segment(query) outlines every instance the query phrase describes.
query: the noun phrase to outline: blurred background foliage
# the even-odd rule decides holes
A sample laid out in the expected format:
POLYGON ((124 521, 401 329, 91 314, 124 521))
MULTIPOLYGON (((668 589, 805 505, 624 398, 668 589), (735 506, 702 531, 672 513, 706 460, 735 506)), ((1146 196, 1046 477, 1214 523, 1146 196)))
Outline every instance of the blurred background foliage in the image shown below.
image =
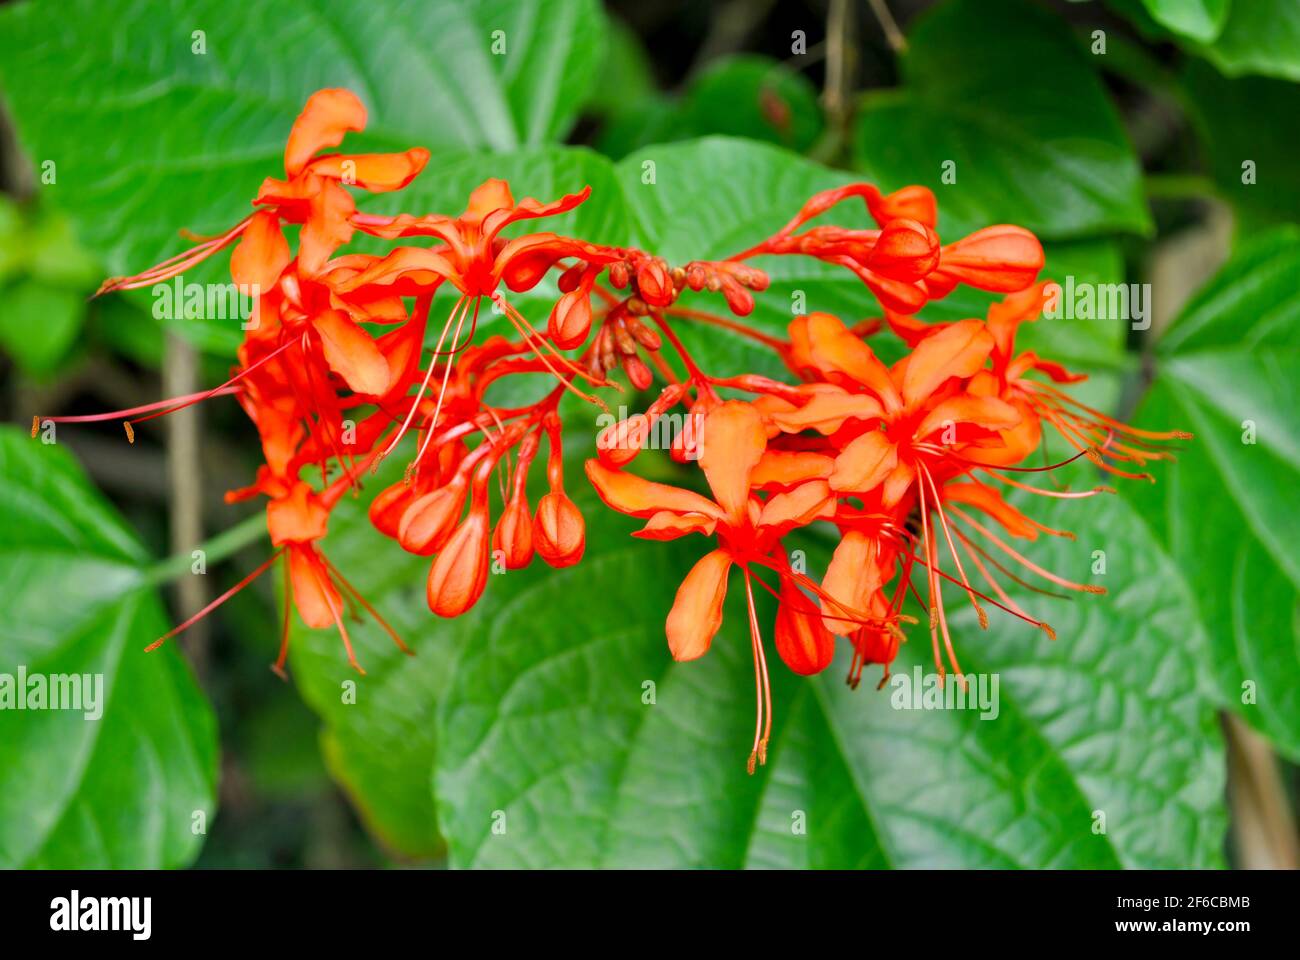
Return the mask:
MULTIPOLYGON (((26 2, 0 5, 0 341, 3 407, 0 578, 20 607, 0 628, 0 671, 22 663, 104 670, 117 681, 103 733, 65 716, 0 714, 0 865, 320 867, 389 865, 1024 866, 1296 866, 1295 795, 1300 742, 1297 354, 1300 328, 1300 168, 1292 156, 1300 96, 1300 5, 1291 0, 662 0, 378 0, 374 2, 26 2), (423 604, 424 565, 367 530, 362 503, 338 511, 328 550, 420 652, 413 662, 396 655, 380 632, 357 628, 366 675, 356 705, 340 702, 347 671, 334 637, 295 632, 291 684, 265 669, 278 644, 279 605, 269 578, 237 596, 172 648, 141 663, 140 645, 240 580, 266 556, 255 511, 222 502, 256 467, 256 434, 233 403, 218 401, 152 425, 129 447, 113 426, 59 427, 57 451, 24 437, 33 413, 90 413, 199 389, 225 379, 240 332, 221 320, 156 321, 147 291, 89 300, 103 275, 136 271, 181 249, 180 228, 214 233, 238 218, 262 177, 276 174, 287 128, 312 90, 338 84, 359 91, 372 114, 359 148, 430 147, 436 158, 411 188, 374 206, 454 212, 482 178, 508 176, 519 195, 552 196, 592 183, 594 197, 559 227, 685 259, 731 252, 780 225, 813 190, 856 178, 935 189, 946 240, 996 221, 1024 224, 1044 238, 1050 276, 1154 285, 1152 330, 1113 320, 1039 322, 1024 343, 1093 375, 1086 399, 1149 424, 1191 428, 1198 437, 1154 486, 1058 522, 1080 533, 1079 550, 1043 553, 1076 572, 1099 543, 1116 564, 1106 605, 1054 614, 1056 645, 1004 626, 967 644, 969 666, 1004 675, 1004 721, 893 712, 868 690, 851 696, 838 680, 778 678, 778 748, 763 777, 737 777, 747 705, 744 645, 722 637, 707 660, 680 670, 667 660, 660 622, 692 551, 627 543, 627 526, 586 503, 592 556, 577 570, 512 573, 463 621, 434 623, 423 604), (210 537, 206 577, 187 576, 189 549, 210 537), (806 840, 790 836, 791 808, 820 825, 806 840), (498 807, 513 817, 509 841, 489 834, 498 807), (643 679, 656 678, 661 705, 646 719, 643 679), (1089 831, 1097 808, 1112 814, 1108 839, 1089 831), (644 160, 655 160, 658 186, 637 190, 644 160), (506 31, 507 56, 486 52, 494 29, 506 31), (212 818, 202 838, 189 829, 194 809, 212 818), (1258 425, 1258 445, 1241 444, 1245 420, 1258 425)), ((794 291, 849 320, 872 314, 869 297, 848 274, 782 262, 752 322, 779 333, 794 291)), ((743 340, 689 330, 691 348, 722 371, 771 365, 743 340)), ((964 292, 926 309, 932 319, 981 315, 990 298, 964 292)), ((585 421, 569 468, 576 479, 595 430, 585 421)), ((186 279, 218 280, 226 264, 219 258, 186 279)))

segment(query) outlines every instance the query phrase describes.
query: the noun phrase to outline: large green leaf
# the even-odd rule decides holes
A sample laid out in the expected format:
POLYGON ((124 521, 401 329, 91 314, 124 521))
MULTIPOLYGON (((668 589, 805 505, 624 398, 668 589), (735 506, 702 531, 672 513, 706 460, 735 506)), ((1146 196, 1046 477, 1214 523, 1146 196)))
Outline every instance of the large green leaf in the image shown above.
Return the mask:
POLYGON ((7 428, 0 430, 0 513, 5 533, 0 552, 0 579, 10 609, 0 629, 0 674, 102 674, 102 714, 98 719, 70 710, 0 710, 0 867, 150 868, 182 866, 196 857, 203 838, 192 829, 210 823, 216 780, 215 723, 210 709, 175 648, 144 654, 144 643, 168 629, 164 611, 143 573, 148 558, 134 536, 90 486, 68 453, 7 428))
POLYGON ((1141 195, 1139 164, 1085 51, 1058 17, 1023 0, 958 0, 939 6, 915 24, 902 63, 905 87, 867 96, 855 133, 857 165, 890 190, 916 181, 934 188, 939 198, 941 232, 947 239, 991 223, 1012 222, 1029 228, 1047 239, 1066 239, 1118 231, 1147 232, 1151 224, 1141 195), (955 182, 944 183, 944 171, 955 173, 955 182))
POLYGON ((1300 5, 1291 0, 1233 0, 1228 18, 1216 40, 1202 51, 1220 68, 1229 75, 1260 74, 1280 77, 1295 81, 1300 79, 1300 5))
MULTIPOLYGON (((244 6, 234 18, 224 0, 174 0, 162 21, 150 2, 22 3, 0 12, 0 86, 33 162, 54 161, 56 181, 41 188, 72 215, 83 240, 114 273, 135 273, 184 248, 178 229, 217 234, 241 218, 263 177, 277 175, 289 127, 312 91, 341 85, 357 92, 369 107, 370 127, 354 144, 369 149, 488 147, 505 150, 565 134, 599 65, 604 21, 596 0, 394 0, 321 6, 304 0, 244 6), (204 53, 198 53, 194 31, 203 31, 204 53)), ((232 351, 241 336, 236 322, 210 319, 205 324, 185 320, 178 325, 210 348, 232 351)), ((224 257, 186 276, 200 282, 223 278, 224 257)))
POLYGON ((649 90, 636 97, 627 97, 610 105, 606 128, 602 132, 597 145, 607 154, 618 159, 647 144, 715 135, 743 137, 781 145, 801 153, 811 148, 821 133, 825 122, 814 85, 802 74, 772 58, 748 54, 720 58, 696 75, 681 98, 671 99, 649 90))
POLYGON ((1239 234, 1248 235, 1263 226, 1300 220, 1300 172, 1294 160, 1293 135, 1287 133, 1288 125, 1278 123, 1276 118, 1300 115, 1300 84, 1266 77, 1225 78, 1217 70, 1201 61, 1190 62, 1183 78, 1200 127, 1201 139, 1215 182, 1222 196, 1233 204, 1237 214, 1239 234))
POLYGON ((1131 493, 1188 578, 1213 647, 1206 664, 1221 699, 1292 756, 1300 756, 1300 549, 1300 517, 1295 508, 1295 492, 1300 486, 1300 430, 1293 412, 1300 403, 1294 372, 1300 368, 1300 296, 1294 281, 1300 274, 1300 230, 1289 226, 1261 236, 1242 248, 1229 264, 1193 299, 1158 345, 1156 385, 1142 409, 1142 425, 1189 429, 1195 434, 1157 486, 1135 488, 1131 493))
POLYGON ((1157 23, 1180 35, 1196 41, 1211 42, 1220 34, 1227 18, 1231 0, 1142 0, 1143 5, 1157 23))
MULTIPOLYGON (((1093 549, 1108 552, 1110 594, 1051 610, 1059 641, 996 618, 987 634, 963 617, 957 641, 965 669, 999 676, 999 714, 987 720, 970 711, 904 711, 891 708, 891 689, 850 691, 842 685, 843 660, 817 680, 797 679, 777 663, 774 674, 777 720, 768 763, 751 779, 744 772, 753 722, 753 685, 739 576, 734 574, 725 627, 703 661, 675 665, 668 656, 661 626, 680 577, 704 548, 701 540, 668 545, 618 540, 627 525, 599 510, 590 516, 589 555, 580 567, 560 572, 531 570, 494 582, 492 604, 449 626, 457 658, 439 710, 436 794, 453 866, 1079 867, 1219 865, 1224 824, 1221 748, 1213 714, 1194 687, 1197 627, 1178 574, 1122 500, 1048 512, 1045 521, 1073 525, 1081 542, 1048 544, 1034 556, 1066 574, 1087 578, 1093 549), (1097 811, 1105 813, 1106 833, 1092 832, 1097 811)), ((928 646, 916 636, 896 663, 900 673, 927 662, 928 646)))

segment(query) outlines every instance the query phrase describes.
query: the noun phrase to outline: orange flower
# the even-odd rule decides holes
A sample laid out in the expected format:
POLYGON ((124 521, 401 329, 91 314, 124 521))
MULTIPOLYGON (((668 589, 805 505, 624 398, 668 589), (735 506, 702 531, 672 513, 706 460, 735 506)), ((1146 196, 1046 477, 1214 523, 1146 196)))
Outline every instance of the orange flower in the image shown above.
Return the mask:
MULTIPOLYGON (((785 458, 768 458, 763 416, 752 404, 726 400, 707 413, 701 430, 699 462, 713 495, 713 500, 691 491, 651 481, 608 467, 598 459, 587 461, 586 474, 605 503, 620 512, 648 520, 637 536, 668 541, 694 532, 718 536, 718 547, 699 560, 681 583, 665 627, 673 659, 690 661, 706 653, 722 622, 728 575, 733 564, 741 568, 744 576, 757 687, 760 693, 749 770, 764 762, 771 728, 771 698, 766 659, 753 598, 753 580, 752 565, 774 570, 781 583, 778 650, 791 668, 801 673, 816 672, 828 665, 834 646, 800 587, 823 593, 812 581, 791 569, 779 541, 788 531, 832 514, 835 499, 824 478, 797 480, 799 468, 785 458), (756 476, 762 483, 780 485, 782 477, 793 482, 764 500, 752 493, 756 476)), ((841 604, 841 613, 862 620, 850 607, 841 604)))

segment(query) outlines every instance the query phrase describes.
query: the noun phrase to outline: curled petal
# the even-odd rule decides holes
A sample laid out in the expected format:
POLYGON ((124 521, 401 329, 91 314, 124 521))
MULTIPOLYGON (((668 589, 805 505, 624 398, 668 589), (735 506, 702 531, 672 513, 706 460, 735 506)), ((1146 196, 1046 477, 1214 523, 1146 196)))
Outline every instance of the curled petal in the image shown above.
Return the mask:
POLYGON ((671 540, 696 532, 709 536, 713 534, 717 525, 717 519, 700 514, 679 514, 668 511, 661 511, 651 516, 645 527, 633 534, 639 538, 655 540, 671 540))
POLYGON ((722 622, 728 572, 732 562, 728 553, 720 549, 708 553, 693 566, 679 587, 666 623, 666 631, 670 651, 674 659, 684 661, 696 659, 706 653, 722 622))
POLYGON ((752 487, 780 489, 799 484, 807 480, 830 478, 835 468, 835 459, 827 455, 813 452, 770 450, 765 451, 749 477, 752 487))
POLYGON ((295 177, 304 169, 311 157, 321 149, 339 145, 347 132, 358 132, 364 129, 367 118, 366 108, 355 94, 345 88, 321 89, 310 97, 292 127, 285 150, 285 170, 290 177, 295 177))
POLYGON ((806 429, 813 429, 824 435, 835 433, 849 418, 868 421, 882 417, 883 410, 879 402, 869 395, 848 393, 841 390, 820 390, 811 394, 811 399, 803 405, 792 410, 770 409, 767 414, 769 420, 786 433, 799 433, 806 429))
POLYGON ((609 507, 628 515, 646 518, 664 510, 680 514, 697 513, 717 519, 723 519, 723 513, 717 504, 694 492, 664 484, 653 482, 632 474, 610 469, 594 458, 586 463, 587 476, 601 498, 609 507))
POLYGON ((419 174, 427 163, 430 155, 428 150, 416 147, 400 153, 346 155, 335 155, 319 158, 309 165, 310 173, 335 180, 373 192, 388 192, 404 188, 419 174))
POLYGON ((278 216, 274 211, 260 210, 251 217, 232 253, 231 262, 232 278, 236 284, 256 286, 261 292, 269 292, 274 288, 282 272, 292 259, 288 244, 281 231, 278 216))

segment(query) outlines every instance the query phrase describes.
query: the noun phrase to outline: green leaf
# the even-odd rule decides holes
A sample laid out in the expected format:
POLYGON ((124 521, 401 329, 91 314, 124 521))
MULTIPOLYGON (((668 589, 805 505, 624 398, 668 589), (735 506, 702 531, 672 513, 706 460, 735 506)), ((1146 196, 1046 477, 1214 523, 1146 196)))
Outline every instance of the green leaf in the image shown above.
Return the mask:
POLYGON ((648 91, 638 97, 624 99, 610 115, 598 141, 601 151, 618 159, 648 144, 671 142, 716 135, 740 137, 780 145, 801 153, 812 147, 823 131, 824 119, 815 87, 806 77, 772 58, 755 55, 738 55, 718 59, 692 80, 690 87, 678 101, 648 91))
POLYGON ((58 868, 153 868, 182 866, 195 859, 203 838, 192 830, 198 813, 210 824, 216 790, 215 718, 175 648, 144 654, 145 642, 167 631, 166 615, 143 573, 148 559, 135 537, 95 491, 67 453, 7 427, 0 431, 0 506, 6 537, 0 552, 0 576, 10 608, 0 631, 0 674, 101 675, 100 717, 74 710, 0 710, 0 866, 58 868))
POLYGON ((1231 4, 1229 17, 1220 34, 1213 44, 1203 49, 1204 54, 1224 72, 1230 75, 1257 74, 1280 77, 1294 81, 1300 80, 1300 6, 1292 0, 1237 0, 1231 4))
POLYGON ((656 89, 650 57, 636 32, 619 18, 609 19, 605 55, 596 79, 592 86, 585 105, 586 110, 603 115, 615 113, 644 98, 653 95, 656 89))
POLYGON ((777 144, 798 152, 805 152, 821 134, 824 122, 815 87, 805 76, 770 58, 751 55, 722 58, 712 64, 693 81, 682 106, 682 120, 686 137, 716 134, 748 138, 777 144))
POLYGON ((936 8, 915 24, 903 62, 904 88, 867 96, 855 132, 857 166, 887 190, 918 182, 934 189, 939 199, 941 235, 950 240, 985 225, 1006 222, 1025 226, 1046 239, 1069 239, 1119 231, 1145 233, 1152 227, 1141 193, 1139 163, 1086 53, 1057 16, 1020 0, 959 0, 936 8), (955 175, 955 182, 944 183, 945 170, 955 175))
POLYGON ((1145 7, 1155 21, 1172 31, 1191 40, 1207 43, 1213 41, 1222 30, 1229 11, 1230 0, 1142 0, 1145 7))
POLYGON ((1294 161, 1293 138, 1277 118, 1300 115, 1300 86, 1292 82, 1260 77, 1224 78, 1217 70, 1200 61, 1192 61, 1185 72, 1185 84, 1200 126, 1201 141, 1208 156, 1211 172, 1222 196, 1233 204, 1237 215, 1239 235, 1249 235, 1266 226, 1300 220, 1300 174, 1294 161), (1244 182, 1247 160, 1251 165, 1251 182, 1244 182))
MULTIPOLYGON (((596 0, 432 0, 390 0, 323 7, 303 0, 263 6, 234 18, 223 0, 176 0, 161 23, 152 5, 140 0, 112 5, 76 0, 51 11, 50 3, 23 3, 0 11, 0 84, 24 145, 35 164, 54 161, 56 180, 41 189, 72 216, 80 237, 113 273, 136 273, 187 247, 178 230, 219 234, 243 216, 263 177, 278 175, 289 128, 311 92, 341 85, 357 92, 370 109, 369 129, 347 143, 356 149, 491 147, 503 150, 560 137, 569 129, 600 61, 604 21, 596 0)), ((207 348, 232 354, 240 339, 238 324, 212 318, 177 324, 207 348)), ((225 256, 186 274, 194 282, 227 282, 225 256)), ((147 303, 148 290, 133 295, 147 303)))
MULTIPOLYGON (((681 576, 706 547, 699 539, 664 545, 619 539, 628 526, 603 511, 589 512, 589 555, 577 569, 513 572, 490 585, 493 603, 450 625, 457 658, 440 707, 435 789, 453 867, 1033 867, 1205 866, 1221 864, 1223 758, 1214 716, 1192 687, 1195 625, 1179 575, 1122 500, 1103 504, 1048 510, 1044 522, 1074 526, 1081 542, 1044 544, 1033 556, 1062 573, 1087 578, 1091 548, 1108 551, 1110 596, 1063 604, 1050 612, 1060 640, 996 617, 987 634, 965 617, 956 640, 966 670, 999 675, 999 716, 985 720, 973 711, 908 711, 891 709, 893 689, 849 691, 842 683, 843 658, 817 679, 794 678, 772 655, 776 724, 768 762, 752 779, 743 772, 752 736, 754 690, 740 576, 733 573, 726 623, 705 659, 679 665, 668 658, 662 624, 681 576), (1095 813, 1105 813, 1106 833, 1093 833, 1095 813)), ((896 664, 901 675, 928 661, 928 645, 916 634, 896 664)), ((772 612, 764 606, 759 622, 768 631, 772 612)))
POLYGON ((0 316, 0 344, 29 374, 48 375, 57 371, 81 328, 81 323, 86 310, 84 293, 52 286, 30 279, 0 288, 6 306, 0 316))
POLYGON ((1206 664, 1219 698, 1291 756, 1300 756, 1300 529, 1293 493, 1300 485, 1300 430, 1292 413, 1300 403, 1294 372, 1300 368, 1300 299, 1294 280, 1300 273, 1300 228, 1286 227, 1261 236, 1245 246, 1187 306, 1158 346, 1156 386, 1143 404, 1141 424, 1154 429, 1189 429, 1196 438, 1183 444, 1178 465, 1163 473, 1157 486, 1133 488, 1131 495, 1189 579, 1199 614, 1214 645, 1206 664))

